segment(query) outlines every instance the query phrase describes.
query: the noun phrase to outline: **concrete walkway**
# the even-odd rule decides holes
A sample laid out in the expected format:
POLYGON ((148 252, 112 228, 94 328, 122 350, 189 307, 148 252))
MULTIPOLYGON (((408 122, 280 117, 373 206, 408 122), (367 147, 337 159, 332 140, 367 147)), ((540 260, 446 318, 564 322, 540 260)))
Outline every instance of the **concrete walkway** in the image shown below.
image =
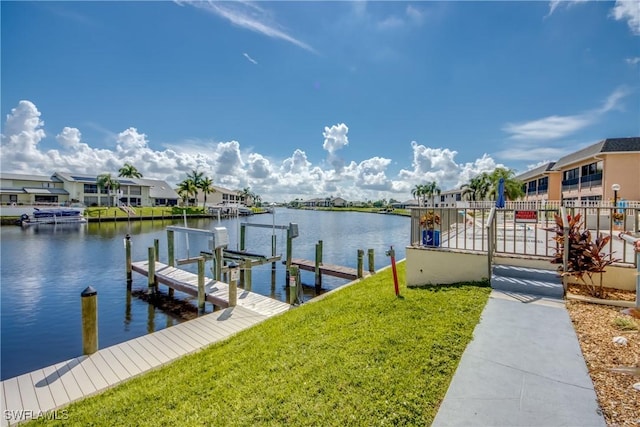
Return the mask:
POLYGON ((606 426, 605 422, 598 405, 596 395, 573 327, 563 301, 521 294, 515 294, 494 290, 482 314, 480 323, 476 327, 473 340, 466 349, 432 426, 606 426))

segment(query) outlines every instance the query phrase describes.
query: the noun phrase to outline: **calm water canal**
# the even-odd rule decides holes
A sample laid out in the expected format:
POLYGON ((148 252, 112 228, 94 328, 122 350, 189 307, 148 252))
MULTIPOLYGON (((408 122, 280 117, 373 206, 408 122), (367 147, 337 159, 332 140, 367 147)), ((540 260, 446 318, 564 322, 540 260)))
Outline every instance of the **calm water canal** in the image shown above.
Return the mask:
MULTIPOLYGON (((140 221, 69 226, 40 225, 29 228, 6 226, 0 228, 1 267, 0 272, 1 341, 0 377, 5 379, 81 355, 82 351, 80 294, 89 284, 98 291, 99 348, 103 348, 177 324, 180 320, 131 295, 126 289, 125 272, 124 236, 128 233, 132 236, 132 257, 134 261, 144 260, 155 238, 160 240, 160 262, 167 262, 166 225, 184 225, 183 221, 140 221)), ((409 218, 390 215, 360 213, 295 210, 279 208, 274 215, 264 214, 240 218, 243 222, 286 225, 291 222, 299 224, 299 236, 293 240, 293 257, 314 260, 317 240, 323 240, 323 262, 356 267, 358 249, 364 249, 366 270, 366 249, 375 249, 375 269, 391 264, 385 252, 393 244, 397 259, 404 258, 410 230, 409 218)), ((284 266, 278 262, 275 283, 271 284, 271 264, 254 267, 252 291, 284 301, 287 297, 284 266)), ((270 255, 272 229, 247 227, 246 240, 247 252, 270 255)), ((222 225, 228 229, 231 249, 238 247, 239 220, 216 220, 188 220, 188 227, 207 229, 222 225)), ((190 235, 188 245, 183 234, 176 232, 176 256, 181 258, 194 255, 207 248, 205 239, 190 235)), ((305 288, 305 301, 315 296, 313 272, 302 272, 302 283, 312 285, 305 288)), ((276 229, 277 253, 286 258, 286 232, 276 229)), ((335 289, 348 281, 323 276, 323 290, 335 289)), ((134 273, 132 289, 146 289, 147 278, 134 273)), ((176 297, 187 299, 187 295, 176 293, 176 297)), ((207 313, 212 307, 207 303, 207 313)))

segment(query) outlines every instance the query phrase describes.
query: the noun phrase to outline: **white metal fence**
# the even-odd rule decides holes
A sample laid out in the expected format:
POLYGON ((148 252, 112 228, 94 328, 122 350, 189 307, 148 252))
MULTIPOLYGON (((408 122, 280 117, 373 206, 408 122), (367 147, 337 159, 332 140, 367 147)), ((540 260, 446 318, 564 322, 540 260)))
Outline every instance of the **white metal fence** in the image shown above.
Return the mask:
MULTIPOLYGON (((444 248, 487 252, 489 233, 487 226, 492 206, 451 208, 412 208, 411 233, 411 245, 420 246, 438 246, 444 248), (432 231, 421 221, 431 211, 439 218, 432 231)), ((552 258, 557 250, 554 238, 555 215, 560 215, 559 206, 531 206, 521 202, 514 202, 503 209, 496 209, 494 219, 494 253, 499 254, 552 258)), ((612 254, 620 263, 635 264, 635 255, 632 245, 619 237, 621 232, 640 233, 640 206, 615 207, 597 206, 592 204, 587 206, 566 206, 567 215, 581 214, 582 229, 590 230, 594 239, 599 234, 611 236, 606 251, 612 254)))

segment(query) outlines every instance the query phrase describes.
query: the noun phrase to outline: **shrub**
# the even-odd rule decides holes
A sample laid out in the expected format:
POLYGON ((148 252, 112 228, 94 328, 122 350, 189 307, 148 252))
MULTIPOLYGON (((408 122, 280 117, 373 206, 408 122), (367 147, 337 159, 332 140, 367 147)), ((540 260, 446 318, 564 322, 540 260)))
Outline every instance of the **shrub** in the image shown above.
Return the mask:
MULTIPOLYGON (((581 220, 581 214, 579 213, 574 216, 568 215, 569 231, 568 229, 569 249, 567 271, 560 271, 562 276, 573 276, 582 282, 592 297, 604 298, 604 289, 602 283, 602 276, 607 266, 619 261, 613 258, 612 254, 607 254, 603 252, 611 237, 599 234, 593 242, 591 232, 587 229, 582 230, 584 224, 581 220), (598 274, 599 284, 594 283, 594 274, 598 274)), ((564 230, 562 216, 555 214, 555 227, 547 229, 556 233, 554 240, 557 244, 557 250, 551 263, 563 265, 564 255, 564 230)), ((562 270, 562 265, 557 269, 562 270)))

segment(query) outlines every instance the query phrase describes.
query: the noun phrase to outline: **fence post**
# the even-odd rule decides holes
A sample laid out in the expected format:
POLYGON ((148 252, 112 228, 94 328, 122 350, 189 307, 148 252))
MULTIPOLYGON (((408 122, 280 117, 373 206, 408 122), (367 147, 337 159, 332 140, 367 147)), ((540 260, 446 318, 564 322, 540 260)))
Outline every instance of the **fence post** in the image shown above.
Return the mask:
POLYGON ((126 264, 126 274, 127 288, 131 288, 132 282, 132 275, 131 242, 131 237, 128 233, 125 237, 125 242, 126 264))
POLYGON ((205 313, 205 260, 203 256, 198 259, 198 315, 201 315, 205 313))
POLYGON ((97 291, 89 285, 88 287, 83 290, 81 294, 82 318, 82 330, 83 354, 87 355, 95 353, 98 348, 98 334, 97 311, 97 291))

